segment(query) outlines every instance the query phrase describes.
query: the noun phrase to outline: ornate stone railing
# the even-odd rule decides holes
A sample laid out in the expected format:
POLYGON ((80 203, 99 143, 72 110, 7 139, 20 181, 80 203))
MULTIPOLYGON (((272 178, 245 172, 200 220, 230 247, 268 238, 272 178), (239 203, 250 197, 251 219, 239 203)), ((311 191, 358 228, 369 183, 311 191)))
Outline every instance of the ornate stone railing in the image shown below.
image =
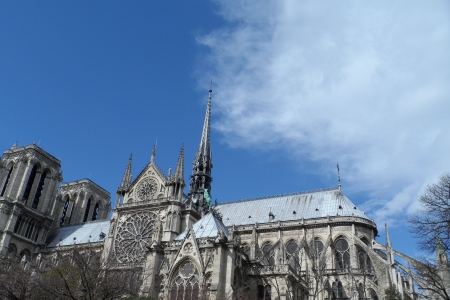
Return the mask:
MULTIPOLYGON (((361 217, 353 216, 327 216, 329 217, 324 217, 309 219, 303 219, 288 221, 270 222, 257 224, 257 230, 263 230, 287 227, 309 226, 318 225, 324 225, 343 222, 348 223, 355 223, 364 224, 376 227, 376 224, 372 221, 361 217)), ((233 229, 237 231, 243 231, 252 230, 255 224, 249 224, 247 225, 241 225, 233 227, 232 226, 228 226, 229 229, 233 229)))
POLYGON ((157 203, 167 201, 175 201, 179 199, 175 197, 165 197, 167 198, 163 198, 149 199, 140 201, 136 201, 129 203, 122 203, 118 205, 119 208, 126 207, 132 207, 149 204, 152 203, 157 203))
POLYGON ((290 271, 290 267, 291 266, 287 265, 261 266, 257 266, 255 265, 248 269, 247 274, 250 275, 273 275, 288 274, 290 271))
POLYGON ((144 266, 144 262, 129 262, 127 263, 113 263, 109 265, 110 268, 114 268, 115 269, 120 268, 118 269, 135 268, 143 267, 144 266))

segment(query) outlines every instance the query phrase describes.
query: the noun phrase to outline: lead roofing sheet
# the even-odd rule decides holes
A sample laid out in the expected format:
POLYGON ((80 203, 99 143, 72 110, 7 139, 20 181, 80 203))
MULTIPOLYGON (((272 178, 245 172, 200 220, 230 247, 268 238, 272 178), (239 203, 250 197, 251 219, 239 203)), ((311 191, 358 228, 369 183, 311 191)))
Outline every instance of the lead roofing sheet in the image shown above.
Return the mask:
MULTIPOLYGON (((213 214, 209 213, 202 218, 193 225, 193 230, 195 234, 196 238, 212 237, 216 237, 218 233, 218 230, 222 230, 227 237, 228 235, 228 230, 221 221, 216 218, 213 214)), ((181 240, 185 238, 187 231, 185 231, 176 238, 177 240, 181 240)))
POLYGON ((217 207, 218 211, 224 215, 222 221, 225 226, 239 225, 270 222, 269 215, 270 211, 274 215, 273 222, 316 218, 331 216, 355 216, 367 219, 370 219, 350 201, 337 187, 324 189, 281 195, 234 201, 220 203, 217 207))
POLYGON ((109 231, 110 224, 110 220, 103 220, 101 221, 97 221, 89 222, 82 224, 69 226, 65 226, 60 228, 49 238, 49 242, 47 248, 77 244, 82 244, 103 241, 100 236, 102 232, 106 235, 109 231))

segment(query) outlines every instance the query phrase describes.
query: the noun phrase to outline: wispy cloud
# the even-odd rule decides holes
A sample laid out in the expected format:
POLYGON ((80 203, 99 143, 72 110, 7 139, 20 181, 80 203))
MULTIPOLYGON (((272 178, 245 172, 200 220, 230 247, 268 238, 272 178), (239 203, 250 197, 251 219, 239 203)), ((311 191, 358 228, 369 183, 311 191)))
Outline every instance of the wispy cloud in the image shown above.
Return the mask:
POLYGON ((218 1, 219 12, 228 22, 226 26, 198 38, 199 43, 209 47, 208 68, 214 68, 220 93, 216 99, 221 116, 216 125, 231 146, 262 147, 282 145, 299 160, 306 159, 322 164, 338 161, 346 168, 346 180, 354 187, 369 192, 371 199, 365 204, 377 218, 384 220, 400 213, 408 213, 418 207, 414 202, 423 187, 450 167, 450 9, 448 1, 378 1, 372 2, 338 1, 224 1, 218 1))

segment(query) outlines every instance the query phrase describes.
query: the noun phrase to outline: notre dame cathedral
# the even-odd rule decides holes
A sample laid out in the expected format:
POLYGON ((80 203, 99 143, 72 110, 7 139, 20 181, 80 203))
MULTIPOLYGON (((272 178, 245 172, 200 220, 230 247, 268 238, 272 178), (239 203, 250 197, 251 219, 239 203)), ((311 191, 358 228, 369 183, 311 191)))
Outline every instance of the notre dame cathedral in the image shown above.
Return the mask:
MULTIPOLYGON (((23 262, 36 261, 45 268, 54 265, 74 247, 89 247, 99 252, 104 260, 113 261, 117 268, 134 268, 145 278, 139 293, 157 299, 343 299, 383 299, 386 287, 394 285, 403 296, 415 299, 423 297, 415 290, 424 283, 410 269, 397 261, 395 255, 410 263, 412 258, 393 249, 386 227, 386 245, 375 241, 378 233, 377 225, 352 203, 343 193, 340 186, 229 202, 211 203, 212 170, 213 166, 210 144, 210 122, 211 94, 210 90, 199 147, 195 157, 187 191, 184 176, 184 147, 181 148, 175 170, 164 174, 155 162, 155 148, 147 165, 133 180, 131 156, 119 186, 115 203, 111 206, 110 193, 89 179, 62 183, 61 161, 35 144, 20 147, 16 144, 4 152, 0 160, 0 253, 23 262)), ((447 261, 446 255, 441 255, 441 261, 447 261)))

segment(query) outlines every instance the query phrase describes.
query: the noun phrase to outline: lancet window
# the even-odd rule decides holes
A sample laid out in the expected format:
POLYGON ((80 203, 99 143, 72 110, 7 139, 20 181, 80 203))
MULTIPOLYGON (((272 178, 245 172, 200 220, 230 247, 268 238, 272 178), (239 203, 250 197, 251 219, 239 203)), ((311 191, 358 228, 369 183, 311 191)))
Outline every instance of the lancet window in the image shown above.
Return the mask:
POLYGON ((338 299, 345 298, 345 295, 342 283, 339 281, 335 282, 333 282, 332 287, 333 300, 334 299, 338 299))
POLYGON ((97 203, 94 208, 93 214, 92 217, 92 221, 93 221, 97 220, 99 211, 99 204, 97 203))
POLYGON ((299 271, 300 271, 300 263, 299 252, 299 248, 297 244, 294 240, 290 240, 286 245, 286 258, 289 264, 294 270, 299 271))
POLYGON ((275 263, 275 254, 274 247, 270 244, 272 243, 265 243, 262 248, 263 256, 262 258, 262 262, 267 265, 274 265, 275 263))
POLYGON ((34 165, 32 169, 29 177, 27 183, 23 197, 23 199, 29 200, 28 199, 30 195, 32 186, 36 176, 37 172, 37 165, 34 165))
POLYGON ((185 261, 179 268, 173 280, 171 285, 170 298, 172 300, 193 300, 199 298, 199 274, 197 269, 192 261, 185 261))
POLYGON ((32 205, 32 208, 36 209, 39 203, 40 198, 42 193, 43 188, 46 182, 46 179, 48 171, 44 171, 41 175, 38 185, 38 187, 35 194, 32 205))
POLYGON ((260 300, 271 300, 271 286, 269 285, 263 286, 265 285, 258 285, 257 290, 257 299, 260 300))
POLYGON ((360 270, 363 271, 367 272, 371 272, 372 268, 371 261, 368 255, 362 248, 358 247, 358 261, 360 270))
POLYGON ((1 191, 0 196, 4 196, 7 187, 13 170, 14 166, 15 165, 11 165, 10 169, 9 170, 5 181, 1 191))
POLYGON ((89 198, 86 205, 85 214, 83 220, 83 222, 86 222, 88 218, 90 208, 91 204, 91 198, 89 198))
POLYGON ((336 240, 335 245, 335 253, 336 269, 343 270, 347 269, 350 265, 350 260, 349 245, 347 241, 342 237, 340 237, 336 240))
POLYGON ((66 217, 67 212, 70 202, 70 198, 68 197, 64 205, 60 221, 60 225, 63 225, 66 217))

